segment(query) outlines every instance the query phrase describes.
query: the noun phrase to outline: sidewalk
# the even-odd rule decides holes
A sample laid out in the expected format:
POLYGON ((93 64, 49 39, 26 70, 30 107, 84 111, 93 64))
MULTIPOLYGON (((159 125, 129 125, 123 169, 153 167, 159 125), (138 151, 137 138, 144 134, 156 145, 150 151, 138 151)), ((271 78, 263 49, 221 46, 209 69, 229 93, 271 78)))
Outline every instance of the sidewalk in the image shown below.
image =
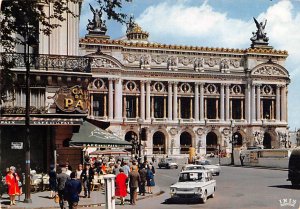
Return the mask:
MULTIPOLYGON (((36 209, 49 209, 60 208, 58 203, 54 203, 54 199, 49 199, 48 197, 50 192, 48 191, 42 191, 44 192, 40 192, 32 193, 31 195, 32 203, 25 203, 23 202, 24 198, 24 194, 20 197, 20 201, 16 196, 16 201, 17 205, 15 206, 10 206, 9 203, 10 203, 9 198, 7 194, 4 194, 0 200, 0 209, 4 208, 21 209, 35 208, 36 209)), ((95 191, 91 192, 91 198, 83 198, 83 193, 81 193, 81 196, 78 207, 88 207, 105 206, 105 193, 104 189, 99 191, 95 191)), ((138 195, 138 200, 139 200, 152 197, 161 194, 161 191, 158 185, 153 188, 153 194, 147 194, 143 196, 138 195)), ((129 193, 126 198, 126 201, 129 201, 129 193)), ((116 199, 116 204, 119 204, 120 200, 116 199)))

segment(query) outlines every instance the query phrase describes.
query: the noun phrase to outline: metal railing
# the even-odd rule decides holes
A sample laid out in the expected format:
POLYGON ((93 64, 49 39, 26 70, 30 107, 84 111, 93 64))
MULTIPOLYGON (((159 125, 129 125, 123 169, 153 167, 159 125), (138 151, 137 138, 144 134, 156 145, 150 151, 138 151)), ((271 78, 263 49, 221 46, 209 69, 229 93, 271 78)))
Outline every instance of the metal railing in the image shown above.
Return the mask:
MULTIPOLYGON (((49 71, 63 71, 80 72, 84 72, 88 73, 91 72, 91 65, 92 59, 88 57, 80 56, 55 55, 43 54, 29 54, 29 61, 31 69, 49 71)), ((21 68, 25 68, 24 55, 23 53, 0 53, 0 67, 5 59, 6 62, 12 62, 15 69, 21 68)))

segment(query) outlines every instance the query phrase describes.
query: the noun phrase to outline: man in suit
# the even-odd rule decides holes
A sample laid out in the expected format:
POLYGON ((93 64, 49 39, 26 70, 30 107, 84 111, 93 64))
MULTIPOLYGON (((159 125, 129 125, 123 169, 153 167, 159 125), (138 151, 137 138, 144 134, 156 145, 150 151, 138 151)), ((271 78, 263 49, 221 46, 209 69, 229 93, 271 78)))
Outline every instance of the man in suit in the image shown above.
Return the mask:
POLYGON ((64 199, 65 201, 64 193, 65 185, 66 181, 70 179, 70 176, 66 174, 66 170, 67 171, 65 166, 62 166, 64 167, 58 169, 58 173, 59 173, 57 176, 57 185, 59 200, 60 207, 61 209, 65 209, 65 208, 64 199))
POLYGON ((81 182, 75 178, 76 174, 77 173, 73 172, 70 174, 70 178, 72 179, 66 181, 65 186, 65 194, 66 200, 67 200, 69 205, 69 209, 77 209, 78 204, 79 200, 79 195, 81 191, 81 182))
POLYGON ((129 179, 130 195, 130 202, 133 206, 134 205, 136 204, 137 196, 137 189, 141 180, 140 177, 140 175, 138 171, 138 168, 135 164, 133 167, 132 165, 132 170, 129 174, 129 179))
POLYGON ((84 168, 81 174, 81 178, 83 183, 84 189, 84 198, 86 197, 90 198, 91 188, 91 183, 94 177, 94 172, 89 163, 86 163, 84 168))

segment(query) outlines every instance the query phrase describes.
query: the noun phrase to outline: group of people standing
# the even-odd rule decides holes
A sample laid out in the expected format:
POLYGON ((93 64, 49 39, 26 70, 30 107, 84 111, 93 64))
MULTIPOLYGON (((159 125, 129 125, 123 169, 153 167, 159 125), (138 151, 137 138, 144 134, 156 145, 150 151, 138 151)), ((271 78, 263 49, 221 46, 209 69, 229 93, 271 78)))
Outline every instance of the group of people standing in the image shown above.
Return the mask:
POLYGON ((125 198, 127 195, 128 188, 129 186, 130 199, 130 203, 131 205, 135 205, 137 201, 137 197, 138 191, 140 195, 145 196, 146 190, 146 186, 147 188, 147 193, 151 194, 152 193, 152 189, 155 185, 154 177, 155 173, 155 170, 152 164, 150 164, 146 161, 142 164, 138 164, 138 163, 134 161, 130 167, 126 162, 122 167, 119 168, 119 172, 116 176, 116 181, 115 179, 116 186, 115 195, 119 197, 121 201, 121 205, 125 205, 125 198))
POLYGON ((65 201, 67 201, 70 209, 76 209, 78 205, 79 200, 79 196, 82 190, 82 184, 84 188, 84 197, 90 198, 91 188, 91 183, 94 176, 94 172, 89 163, 86 163, 84 170, 82 164, 79 164, 77 170, 73 172, 71 167, 68 163, 64 166, 60 167, 55 172, 54 166, 50 166, 49 176, 50 198, 54 198, 57 194, 59 198, 59 202, 61 209, 65 209, 66 205, 65 201))

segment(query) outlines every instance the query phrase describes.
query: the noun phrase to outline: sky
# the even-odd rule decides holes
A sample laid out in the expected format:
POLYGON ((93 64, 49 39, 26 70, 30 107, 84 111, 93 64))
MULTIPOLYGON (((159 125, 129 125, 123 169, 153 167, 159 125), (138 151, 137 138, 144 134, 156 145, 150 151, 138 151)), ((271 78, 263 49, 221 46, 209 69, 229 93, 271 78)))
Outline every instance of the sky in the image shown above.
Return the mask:
MULTIPOLYGON (((300 0, 132 0, 131 4, 124 1, 124 6, 122 12, 133 15, 137 23, 146 31, 150 33, 149 41, 158 43, 182 45, 216 47, 245 49, 250 47, 251 43, 252 32, 256 32, 256 27, 252 17, 254 17, 260 21, 267 19, 266 31, 269 38, 269 45, 279 50, 287 50, 289 54, 286 63, 285 68, 289 71, 291 82, 288 87, 288 104, 289 122, 290 130, 294 130, 300 128, 300 0)), ((86 28, 88 19, 92 19, 93 15, 89 8, 89 3, 97 9, 97 4, 96 0, 84 0, 83 6, 80 19, 80 36, 83 37, 87 33, 86 28)), ((117 39, 125 35, 126 27, 117 22, 107 21, 108 30, 107 34, 113 39, 117 39)))

